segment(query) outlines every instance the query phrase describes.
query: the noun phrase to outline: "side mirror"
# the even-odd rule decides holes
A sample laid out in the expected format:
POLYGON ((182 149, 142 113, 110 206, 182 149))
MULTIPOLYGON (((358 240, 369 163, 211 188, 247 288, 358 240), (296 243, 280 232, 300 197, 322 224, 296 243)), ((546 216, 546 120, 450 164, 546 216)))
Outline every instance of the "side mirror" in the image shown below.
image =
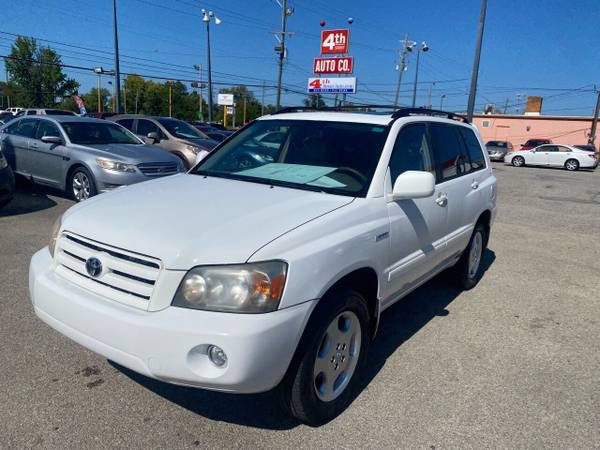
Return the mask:
POLYGON ((209 152, 205 150, 201 150, 196 154, 195 164, 197 164, 205 158, 209 153, 209 152))
POLYGON ((57 136, 43 136, 41 139, 42 142, 50 144, 54 144, 59 145, 63 143, 63 141, 61 137, 57 136))
POLYGON ((424 198, 432 196, 435 190, 435 179, 432 173, 422 171, 407 171, 398 176, 394 184, 392 195, 394 200, 424 198))
POLYGON ((158 142, 160 141, 160 137, 158 132, 151 132, 147 134, 147 138, 153 141, 154 142, 158 142))

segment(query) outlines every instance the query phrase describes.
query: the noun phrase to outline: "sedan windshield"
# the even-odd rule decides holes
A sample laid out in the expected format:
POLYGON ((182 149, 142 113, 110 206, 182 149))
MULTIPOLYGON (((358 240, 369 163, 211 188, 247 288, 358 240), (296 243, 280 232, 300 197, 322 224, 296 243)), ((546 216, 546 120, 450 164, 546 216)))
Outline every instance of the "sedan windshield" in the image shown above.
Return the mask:
POLYGON ((169 133, 178 138, 185 139, 207 139, 206 135, 202 133, 194 127, 183 121, 175 119, 158 119, 159 123, 166 128, 169 133))
POLYGON ((86 145, 117 144, 142 144, 141 141, 130 132, 121 126, 114 123, 106 122, 85 122, 62 122, 61 124, 69 138, 70 141, 75 144, 86 145))
POLYGON ((369 187, 389 131, 388 126, 358 123, 300 120, 264 120, 255 122, 224 143, 218 150, 211 154, 190 172, 195 174, 235 179, 258 183, 265 183, 301 189, 320 191, 342 195, 364 197, 369 187), (273 136, 276 131, 278 139, 264 139, 265 136, 273 136))

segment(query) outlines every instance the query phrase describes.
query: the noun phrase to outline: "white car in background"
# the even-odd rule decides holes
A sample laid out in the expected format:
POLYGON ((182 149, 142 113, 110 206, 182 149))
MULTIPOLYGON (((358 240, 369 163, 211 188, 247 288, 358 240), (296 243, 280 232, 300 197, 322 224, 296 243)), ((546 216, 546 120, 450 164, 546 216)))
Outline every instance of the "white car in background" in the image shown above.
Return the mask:
POLYGON ((516 167, 527 165, 558 167, 562 167, 570 171, 575 171, 581 168, 594 168, 599 164, 594 154, 577 148, 572 146, 559 144, 546 144, 527 150, 523 150, 511 152, 505 156, 504 161, 506 164, 510 164, 516 167))

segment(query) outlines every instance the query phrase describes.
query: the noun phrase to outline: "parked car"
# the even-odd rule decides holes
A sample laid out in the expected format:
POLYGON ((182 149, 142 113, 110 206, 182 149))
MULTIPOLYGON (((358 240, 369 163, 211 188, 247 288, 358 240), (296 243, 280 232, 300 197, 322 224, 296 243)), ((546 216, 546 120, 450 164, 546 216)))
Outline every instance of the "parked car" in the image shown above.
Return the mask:
POLYGON ((74 112, 66 110, 57 109, 41 108, 30 108, 26 109, 23 109, 16 114, 15 117, 27 116, 34 115, 50 115, 57 116, 57 115, 78 116, 74 112))
POLYGON ((535 138, 537 139, 530 139, 523 144, 521 144, 521 149, 519 150, 527 150, 543 145, 548 144, 552 144, 552 141, 549 139, 539 138, 535 138))
POLYGON ((202 133, 219 143, 221 142, 234 133, 233 131, 215 128, 211 126, 204 122, 193 121, 189 123, 192 125, 202 133))
POLYGON ((319 425, 333 418, 349 404, 367 360, 367 353, 382 311, 444 269, 454 267, 454 280, 466 290, 475 286, 483 272, 482 259, 495 213, 496 180, 476 129, 464 122, 416 114, 412 110, 385 115, 330 112, 280 113, 258 119, 206 157, 188 173, 118 190, 93 200, 90 205, 72 207, 55 224, 49 246, 37 252, 31 260, 29 283, 34 310, 40 319, 82 345, 131 370, 167 382, 237 393, 264 392, 276 386, 289 412, 308 424, 319 425), (239 155, 256 137, 276 128, 287 134, 286 142, 274 161, 250 169, 235 165, 239 155))
POLYGON ((15 173, 31 179, 37 183, 57 188, 69 194, 77 201, 82 201, 99 193, 108 191, 118 187, 172 174, 183 171, 183 167, 179 160, 169 153, 155 147, 146 145, 130 132, 119 125, 102 120, 67 116, 35 116, 22 118, 0 128, 0 141, 4 152, 15 173))
POLYGON ((513 147, 511 142, 505 141, 488 141, 486 144, 486 148, 489 156, 491 160, 496 161, 503 161, 506 154, 509 152, 513 151, 513 147))
POLYGON ((516 167, 527 165, 558 167, 562 167, 570 171, 575 171, 581 168, 594 168, 599 164, 593 153, 570 146, 553 144, 542 145, 530 150, 523 150, 517 151, 507 154, 504 160, 505 164, 511 164, 516 167))
POLYGON ((137 135, 148 144, 155 145, 171 152, 179 158, 188 169, 194 165, 196 161, 196 157, 199 153, 205 154, 211 151, 218 143, 200 132, 196 128, 181 120, 167 117, 158 117, 127 115, 119 115, 108 118, 113 121, 122 125, 137 135))
POLYGON ((14 194, 15 184, 14 176, 12 171, 2 151, 2 149, 0 146, 0 208, 4 207, 8 203, 12 200, 14 194))

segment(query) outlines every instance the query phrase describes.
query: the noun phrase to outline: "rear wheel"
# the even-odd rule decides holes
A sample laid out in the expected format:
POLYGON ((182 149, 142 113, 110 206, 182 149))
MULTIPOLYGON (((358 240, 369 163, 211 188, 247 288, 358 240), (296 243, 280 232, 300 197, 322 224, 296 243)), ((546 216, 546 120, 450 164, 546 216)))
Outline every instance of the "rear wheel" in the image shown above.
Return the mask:
POLYGON ((488 236, 486 227, 479 222, 475 228, 470 240, 469 244, 454 268, 455 279, 459 286, 466 290, 473 288, 481 278, 483 271, 481 263, 483 256, 483 252, 487 245, 488 236))
POLYGON ((523 157, 521 156, 514 156, 512 160, 512 165, 516 167, 520 167, 525 165, 525 161, 523 157))
POLYGON ((77 202, 83 201, 97 194, 95 183, 93 177, 87 169, 83 167, 77 167, 71 174, 69 181, 70 193, 73 199, 77 202))
POLYGON ((348 288, 340 288, 324 297, 313 313, 304 333, 288 372, 279 387, 280 392, 286 411, 306 424, 317 426, 330 421, 342 412, 351 402, 358 378, 365 361, 370 340, 369 329, 369 315, 365 299, 358 293, 348 288))
POLYGON ((565 163, 565 168, 570 171, 575 171, 579 169, 579 162, 575 159, 568 159, 565 163))

